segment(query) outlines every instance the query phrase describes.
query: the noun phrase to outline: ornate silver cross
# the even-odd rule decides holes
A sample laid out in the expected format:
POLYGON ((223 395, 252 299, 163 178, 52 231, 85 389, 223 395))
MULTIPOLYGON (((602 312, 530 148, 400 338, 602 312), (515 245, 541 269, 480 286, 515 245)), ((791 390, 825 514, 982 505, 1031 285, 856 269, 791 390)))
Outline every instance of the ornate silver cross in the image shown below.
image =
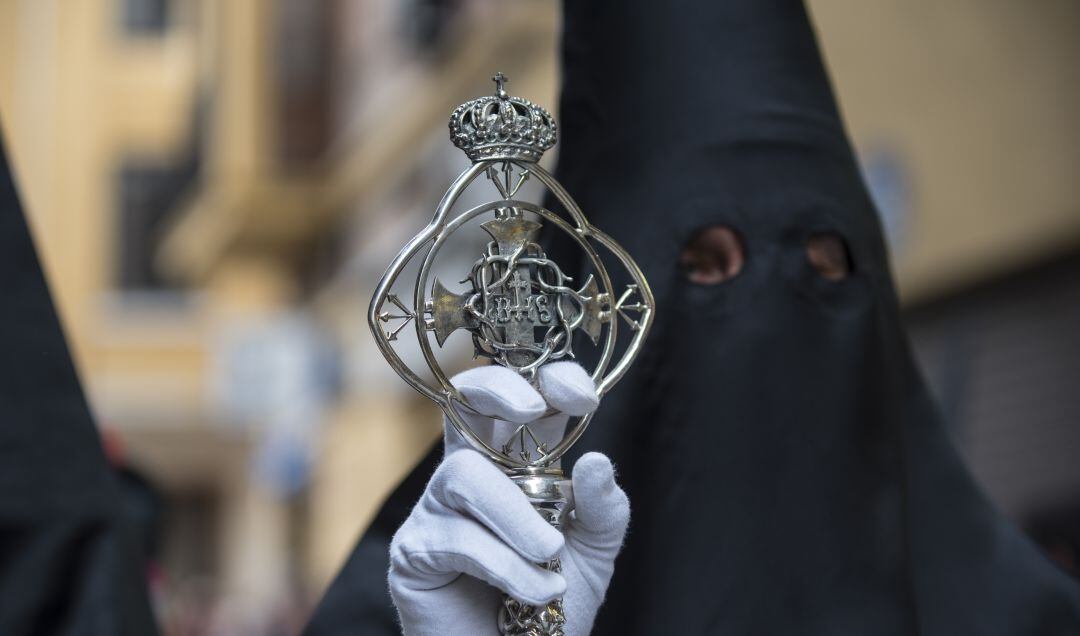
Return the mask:
MULTIPOLYGON (((496 94, 466 102, 452 112, 449 124, 451 139, 474 163, 453 182, 439 204, 432 222, 402 249, 380 281, 369 308, 368 320, 377 344, 393 368, 407 383, 442 407, 451 425, 471 446, 504 468, 546 520, 558 527, 571 505, 570 483, 556 463, 585 430, 592 415, 577 418, 553 446, 540 442, 526 423, 518 427, 504 443, 480 438, 462 414, 464 408, 478 413, 454 387, 438 362, 431 340, 441 348, 456 331, 470 333, 476 356, 510 368, 532 381, 542 364, 572 357, 576 332, 586 336, 577 340, 602 348, 591 375, 601 397, 623 376, 638 353, 652 323, 654 301, 642 271, 619 244, 592 225, 562 186, 536 162, 557 140, 555 119, 543 108, 505 92, 506 76, 495 74, 496 94), (477 217, 490 240, 455 292, 431 275, 433 263, 451 235, 477 217), (579 285, 545 254, 535 237, 544 224, 565 234, 581 249, 591 272, 579 285), (451 213, 464 190, 483 176, 495 186, 500 198, 455 214, 451 213), (432 382, 406 364, 393 346, 411 325, 432 382), (522 185, 530 179, 538 180, 567 211, 564 216, 517 197, 522 185), (615 292, 601 250, 626 271, 632 282, 615 292), (405 291, 393 291, 403 269, 416 258, 420 265, 416 280, 405 291), (616 360, 619 324, 630 328, 631 335, 616 360), (411 290, 411 302, 401 299, 411 290)), ((498 620, 502 634, 561 635, 564 619, 560 600, 538 609, 507 598, 498 620)))
POLYGON ((380 351, 404 380, 445 409, 449 420, 469 444, 508 470, 549 468, 580 436, 591 418, 579 418, 558 444, 524 453, 478 438, 460 415, 460 408, 472 408, 449 381, 438 361, 431 340, 440 348, 459 329, 470 333, 476 356, 489 359, 532 379, 541 364, 573 356, 574 336, 578 331, 586 337, 580 340, 602 348, 591 374, 601 397, 622 377, 637 354, 653 320, 653 298, 641 270, 619 244, 591 224, 563 187, 536 162, 557 140, 555 120, 542 107, 506 93, 507 77, 497 72, 495 96, 479 97, 454 109, 449 124, 451 139, 474 163, 453 182, 439 204, 432 222, 404 247, 379 282, 367 316, 380 351), (449 237, 471 220, 488 217, 480 225, 491 239, 455 291, 432 276, 433 264, 449 237), (579 284, 546 254, 535 238, 544 223, 565 234, 582 250, 591 272, 579 284), (498 199, 455 214, 450 213, 464 190, 483 176, 497 189, 498 199), (393 346, 409 327, 413 328, 432 382, 405 364, 393 346), (541 183, 567 210, 564 216, 518 197, 522 185, 532 178, 541 183), (632 282, 614 291, 602 250, 623 268, 632 282), (415 259, 421 264, 415 283, 397 292, 394 287, 403 269, 415 259), (631 337, 616 360, 618 324, 631 328, 631 337))

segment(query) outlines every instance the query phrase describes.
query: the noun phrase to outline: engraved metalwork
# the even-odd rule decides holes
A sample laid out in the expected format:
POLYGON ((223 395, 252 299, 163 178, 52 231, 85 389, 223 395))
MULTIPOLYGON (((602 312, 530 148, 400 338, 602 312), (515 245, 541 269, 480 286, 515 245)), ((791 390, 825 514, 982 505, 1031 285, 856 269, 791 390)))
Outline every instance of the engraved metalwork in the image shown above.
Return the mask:
POLYGON ((390 293, 387 297, 387 301, 394 305, 403 313, 401 314, 393 314, 388 311, 380 312, 378 319, 385 324, 391 321, 398 321, 394 328, 385 332, 388 341, 392 341, 397 340, 397 336, 411 321, 415 319, 416 314, 401 302, 397 296, 390 293))
MULTIPOLYGON (((518 427, 504 440, 484 440, 469 427, 462 409, 477 412, 453 386, 436 358, 432 340, 441 348, 458 331, 470 334, 476 357, 489 359, 534 380, 537 369, 545 363, 574 357, 575 340, 601 348, 598 362, 590 373, 601 397, 624 375, 640 349, 653 321, 654 300, 641 270, 620 245, 592 225, 560 184, 535 162, 556 143, 557 129, 553 117, 543 108, 505 92, 506 76, 495 74, 496 94, 467 102, 453 111, 449 123, 451 139, 474 163, 453 182, 441 200, 430 224, 403 247, 377 286, 368 313, 369 325, 380 349, 392 367, 408 384, 443 408, 451 425, 471 446, 502 467, 545 519, 558 528, 573 506, 569 480, 564 477, 557 461, 588 427, 591 415, 572 420, 562 438, 552 445, 542 442, 527 423, 518 427), (451 235, 473 219, 484 219, 481 226, 491 240, 459 284, 465 288, 455 290, 432 276, 433 263, 451 235), (576 281, 545 254, 535 237, 544 224, 566 234, 582 250, 590 273, 576 281), (393 345, 408 326, 412 326, 432 382, 405 364, 393 345), (452 216, 451 211, 465 189, 482 177, 493 184, 499 198, 452 216), (518 197, 521 187, 534 178, 553 195, 567 213, 561 215, 518 197), (409 304, 392 290, 405 267, 416 258, 420 263, 409 304), (620 265, 631 282, 615 291, 601 252, 620 265), (616 351, 620 325, 631 333, 620 353, 616 351)), ((560 599, 541 609, 506 598, 499 615, 500 634, 561 635, 565 620, 560 599)), ((544 567, 559 568, 558 559, 544 567)))
MULTIPOLYGON (((572 482, 560 473, 545 472, 512 474, 511 478, 518 486, 541 516, 554 527, 561 530, 566 516, 573 508, 572 482)), ((556 599, 541 608, 525 604, 505 594, 498 616, 498 627, 501 634, 537 636, 564 636, 565 616, 562 599, 556 599)), ((542 566, 557 573, 562 571, 560 558, 556 558, 542 566)))
POLYGON ((557 136, 557 128, 553 117, 543 108, 524 99, 509 96, 505 90, 506 77, 501 73, 497 73, 493 78, 497 86, 495 95, 482 97, 463 104, 452 112, 449 123, 452 142, 474 161, 507 159, 537 162, 544 152, 555 144, 557 136))
MULTIPOLYGON (((564 636, 564 628, 566 621, 562 599, 557 599, 541 608, 521 602, 505 595, 498 616, 498 628, 500 634, 536 636, 564 636)), ((544 565, 545 569, 557 572, 562 572, 561 560, 557 558, 544 565)))
POLYGON ((594 342, 598 341, 602 324, 611 313, 605 309, 607 302, 591 275, 579 291, 569 287, 572 279, 547 257, 533 238, 542 225, 525 217, 518 206, 495 209, 495 218, 482 224, 483 229, 493 238, 466 278, 474 291, 468 295, 451 293, 436 277, 426 308, 437 341, 440 347, 454 330, 463 328, 471 331, 476 355, 487 357, 530 378, 543 363, 573 356, 571 348, 573 331, 581 327, 594 342))

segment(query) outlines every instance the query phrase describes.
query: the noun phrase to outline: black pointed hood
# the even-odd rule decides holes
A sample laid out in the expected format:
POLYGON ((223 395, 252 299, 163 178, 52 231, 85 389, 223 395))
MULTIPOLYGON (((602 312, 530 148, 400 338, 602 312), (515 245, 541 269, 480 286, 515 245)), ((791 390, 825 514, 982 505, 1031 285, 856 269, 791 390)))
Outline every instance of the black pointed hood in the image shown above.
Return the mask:
POLYGON ((139 636, 156 633, 136 545, 118 507, 120 497, 83 394, 27 226, 6 155, 0 143, 0 276, 4 297, 0 307, 0 521, 0 634, 112 634, 139 636))

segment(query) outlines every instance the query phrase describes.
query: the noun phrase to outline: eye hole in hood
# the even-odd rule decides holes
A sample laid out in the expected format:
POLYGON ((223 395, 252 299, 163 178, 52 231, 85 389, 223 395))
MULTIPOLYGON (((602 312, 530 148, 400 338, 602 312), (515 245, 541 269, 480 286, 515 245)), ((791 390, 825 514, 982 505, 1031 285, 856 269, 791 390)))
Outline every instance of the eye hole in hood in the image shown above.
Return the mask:
POLYGON ((823 278, 830 281, 839 281, 845 279, 855 270, 850 251, 845 240, 838 234, 834 232, 813 233, 806 241, 806 258, 815 271, 823 278))
POLYGON ((690 282, 701 285, 714 285, 729 281, 737 276, 744 266, 746 257, 742 239, 734 229, 726 225, 714 225, 698 231, 684 246, 680 254, 680 266, 690 282))

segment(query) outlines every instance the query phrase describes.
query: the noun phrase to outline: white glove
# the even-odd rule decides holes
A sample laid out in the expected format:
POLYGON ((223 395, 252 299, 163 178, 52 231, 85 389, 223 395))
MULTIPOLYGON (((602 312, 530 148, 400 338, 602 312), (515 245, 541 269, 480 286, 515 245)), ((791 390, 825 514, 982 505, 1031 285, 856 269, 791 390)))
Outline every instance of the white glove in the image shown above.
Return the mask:
MULTIPOLYGON (((525 603, 541 607, 557 597, 563 597, 567 636, 588 634, 610 581, 629 519, 629 502, 624 492, 616 485, 611 460, 599 453, 587 453, 578 460, 572 473, 575 508, 564 524, 565 535, 552 528, 531 506, 519 488, 493 463, 468 447, 451 425, 446 426, 446 456, 426 487, 425 492, 391 542, 389 586, 405 635, 497 635, 497 618, 504 592, 525 603), (536 565, 561 556, 562 574, 551 572, 536 565)), ((499 445, 522 423, 530 422, 543 441, 560 439, 570 415, 581 416, 597 408, 598 400, 592 379, 576 362, 556 362, 539 369, 540 394, 518 374, 501 366, 481 367, 460 373, 451 381, 474 407, 501 418, 495 421, 472 414, 469 422, 485 441, 498 440, 499 445), (537 422, 549 404, 562 414, 537 422)))

